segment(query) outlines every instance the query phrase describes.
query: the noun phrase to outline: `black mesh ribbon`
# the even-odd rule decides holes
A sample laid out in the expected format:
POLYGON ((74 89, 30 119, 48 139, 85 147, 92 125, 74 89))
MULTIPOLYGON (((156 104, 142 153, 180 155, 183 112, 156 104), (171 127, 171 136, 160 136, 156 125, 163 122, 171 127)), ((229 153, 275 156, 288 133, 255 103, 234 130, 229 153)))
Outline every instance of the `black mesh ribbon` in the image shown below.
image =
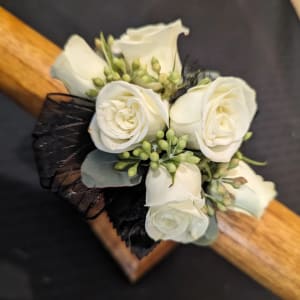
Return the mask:
POLYGON ((105 209, 116 231, 126 244, 137 257, 141 258, 149 253, 155 245, 154 241, 148 237, 145 231, 145 218, 147 210, 144 206, 145 200, 145 187, 144 182, 135 187, 110 189, 88 188, 81 182, 81 176, 80 167, 87 154, 95 148, 88 133, 88 126, 95 110, 94 101, 64 94, 48 94, 43 108, 33 133, 33 146, 41 184, 44 188, 49 189, 71 203, 82 214, 87 218, 95 218, 105 209))

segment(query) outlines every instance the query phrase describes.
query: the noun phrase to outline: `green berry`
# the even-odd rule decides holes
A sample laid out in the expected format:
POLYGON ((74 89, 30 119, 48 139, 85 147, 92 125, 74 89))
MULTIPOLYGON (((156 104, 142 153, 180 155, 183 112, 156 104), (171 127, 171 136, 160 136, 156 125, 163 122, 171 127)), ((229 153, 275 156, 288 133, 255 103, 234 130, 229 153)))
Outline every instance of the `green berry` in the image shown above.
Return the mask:
POLYGON ((186 160, 186 155, 183 153, 179 154, 178 155, 173 157, 173 161, 174 160, 179 163, 187 161, 186 160))
POLYGON ((248 140, 252 137, 253 133, 254 132, 249 131, 244 135, 243 140, 243 141, 247 141, 248 140))
POLYGON ((174 135, 171 142, 174 147, 178 142, 178 138, 175 136, 174 135))
POLYGON ((138 70, 141 66, 140 60, 139 59, 135 59, 132 63, 132 69, 134 70, 138 70))
POLYGON ((153 71, 155 71, 158 75, 160 73, 161 67, 159 63, 155 63, 157 64, 153 64, 152 67, 153 71))
POLYGON ((138 156, 139 156, 142 151, 142 149, 141 148, 137 148, 133 150, 132 154, 137 157, 138 156))
POLYGON ((112 45, 114 42, 114 37, 111 35, 109 35, 107 39, 107 42, 109 46, 113 46, 112 45))
POLYGON ((150 155, 150 159, 152 162, 156 162, 159 161, 159 154, 156 152, 152 152, 150 155))
POLYGON ((141 77, 141 81, 145 84, 147 84, 153 82, 153 78, 147 74, 146 74, 141 77))
POLYGON ((143 150, 147 153, 150 153, 151 149, 151 145, 150 142, 146 141, 143 141, 142 146, 143 150))
POLYGON ((107 76, 111 75, 111 69, 107 66, 105 66, 104 69, 104 74, 107 76))
POLYGON ((139 156, 140 159, 144 161, 149 159, 149 155, 145 152, 141 152, 139 156))
POLYGON ((171 74, 170 72, 169 79, 168 77, 169 81, 170 81, 174 84, 179 84, 181 80, 181 77, 179 73, 177 72, 172 72, 171 74))
POLYGON ((178 148, 181 149, 185 149, 185 148, 187 144, 187 143, 184 139, 180 138, 179 139, 177 145, 178 148))
POLYGON ((122 77, 123 80, 127 82, 130 82, 131 80, 131 78, 129 74, 124 74, 122 77))
POLYGON ((170 162, 171 163, 166 163, 166 167, 170 174, 171 173, 175 173, 177 168, 175 164, 170 162))
POLYGON ((121 77, 120 77, 119 73, 115 72, 114 72, 112 76, 114 81, 120 80, 121 77))
POLYGON ((151 62, 152 65, 159 63, 158 59, 156 57, 152 57, 151 62))
POLYGON ((125 169, 130 163, 131 162, 120 161, 118 162, 114 165, 115 170, 121 171, 125 169))
POLYGON ((108 74, 106 77, 106 80, 109 82, 114 80, 114 78, 112 74, 108 74))
POLYGON ((124 59, 119 58, 115 57, 113 59, 113 64, 120 70, 124 73, 126 72, 126 67, 124 59))
POLYGON ((151 161, 150 164, 150 168, 153 170, 157 170, 159 168, 159 164, 157 162, 151 161))
POLYGON ((130 157, 130 153, 127 151, 122 153, 118 156, 122 159, 128 159, 130 157))
POLYGON ((163 140, 159 140, 158 143, 158 144, 161 149, 166 151, 167 150, 169 146, 168 142, 162 139, 163 140))
POLYGON ((93 98, 97 97, 98 93, 98 90, 94 89, 91 89, 87 91, 86 94, 89 98, 93 98))
POLYGON ((94 78, 93 81, 93 82, 95 86, 100 88, 104 86, 105 85, 104 81, 100 78, 96 77, 98 78, 94 78))
POLYGON ((129 177, 133 177, 136 176, 137 172, 138 163, 137 163, 128 169, 128 175, 129 177))
POLYGON ((200 162, 200 158, 196 156, 192 156, 187 158, 187 162, 193 164, 198 164, 200 162))
POLYGON ((164 137, 164 132, 162 130, 158 130, 160 131, 157 131, 156 136, 158 139, 163 139, 164 137))
POLYGON ((169 141, 170 140, 175 136, 175 133, 173 129, 168 129, 168 131, 166 133, 166 137, 169 141))
POLYGON ((161 66, 157 58, 153 57, 152 56, 151 63, 151 64, 153 71, 157 73, 158 74, 160 73, 161 67, 161 66))
POLYGON ((142 79, 140 78, 146 74, 144 73, 146 73, 144 69, 137 69, 139 70, 135 71, 135 75, 138 79, 142 79))

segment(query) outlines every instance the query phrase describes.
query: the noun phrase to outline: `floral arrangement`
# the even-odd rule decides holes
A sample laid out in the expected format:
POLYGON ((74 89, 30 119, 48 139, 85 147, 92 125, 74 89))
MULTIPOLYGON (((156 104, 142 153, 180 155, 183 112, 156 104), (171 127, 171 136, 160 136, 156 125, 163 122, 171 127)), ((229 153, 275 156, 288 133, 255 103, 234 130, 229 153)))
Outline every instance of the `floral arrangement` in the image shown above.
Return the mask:
POLYGON ((241 145, 252 137, 252 133, 249 128, 257 110, 256 93, 244 80, 234 77, 224 77, 215 71, 202 70, 193 64, 182 64, 177 49, 177 39, 180 34, 188 35, 189 30, 178 20, 169 24, 148 25, 137 29, 128 29, 119 39, 114 39, 111 35, 106 38, 102 32, 95 40, 95 50, 91 49, 85 41, 77 35, 71 36, 65 46, 63 53, 58 57, 51 70, 52 76, 62 81, 71 94, 94 102, 93 114, 89 124, 88 131, 95 148, 86 155, 81 166, 81 181, 88 188, 108 189, 125 187, 132 188, 137 185, 145 184, 145 193, 142 205, 147 211, 143 225, 148 236, 154 241, 165 240, 172 240, 183 243, 194 243, 200 245, 208 245, 216 239, 218 232, 216 212, 234 210, 255 216, 259 219, 270 201, 275 197, 276 193, 273 183, 265 181, 250 168, 249 164, 264 165, 245 156, 240 149, 241 145))

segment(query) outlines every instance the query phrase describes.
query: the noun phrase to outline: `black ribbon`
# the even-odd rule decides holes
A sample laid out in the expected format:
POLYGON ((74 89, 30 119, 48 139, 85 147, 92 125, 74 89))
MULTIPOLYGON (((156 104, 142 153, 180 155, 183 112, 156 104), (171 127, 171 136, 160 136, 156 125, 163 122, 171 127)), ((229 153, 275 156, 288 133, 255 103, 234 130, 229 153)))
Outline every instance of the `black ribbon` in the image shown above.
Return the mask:
POLYGON ((64 199, 68 200, 83 216, 89 219, 97 217, 105 209, 116 231, 135 255, 140 258, 148 254, 156 244, 145 232, 145 218, 147 211, 145 207, 145 186, 144 182, 135 187, 110 189, 88 188, 81 182, 81 175, 80 168, 87 154, 96 148, 88 135, 88 127, 95 110, 94 101, 66 94, 51 93, 47 95, 45 103, 33 133, 33 147, 42 187, 49 189, 64 199))

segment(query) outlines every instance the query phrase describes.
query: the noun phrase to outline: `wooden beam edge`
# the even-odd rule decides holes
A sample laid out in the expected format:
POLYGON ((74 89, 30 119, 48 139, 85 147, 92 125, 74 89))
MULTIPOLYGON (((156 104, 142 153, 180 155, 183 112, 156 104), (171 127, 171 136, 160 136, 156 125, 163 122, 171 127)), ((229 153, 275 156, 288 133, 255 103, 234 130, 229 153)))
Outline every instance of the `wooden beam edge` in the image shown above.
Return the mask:
POLYGON ((109 218, 106 212, 104 212, 94 220, 88 222, 92 230, 99 239, 121 267, 128 277, 131 282, 134 283, 138 280, 152 268, 156 264, 161 260, 172 250, 176 247, 176 243, 171 241, 165 241, 161 242, 147 255, 141 259, 137 258, 126 245, 124 241, 120 237, 117 233, 109 219, 109 218))

